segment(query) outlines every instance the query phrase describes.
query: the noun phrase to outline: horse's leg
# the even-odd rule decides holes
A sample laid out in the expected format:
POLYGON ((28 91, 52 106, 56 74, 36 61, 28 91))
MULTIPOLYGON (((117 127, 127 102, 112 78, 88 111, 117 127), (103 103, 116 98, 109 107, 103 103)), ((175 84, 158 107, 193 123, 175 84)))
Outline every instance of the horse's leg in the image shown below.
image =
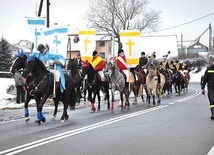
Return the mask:
POLYGON ((77 106, 80 105, 81 94, 80 87, 78 84, 76 88, 77 100, 76 99, 77 106))
POLYGON ((27 94, 24 107, 26 108, 24 108, 25 118, 26 118, 25 121, 26 123, 30 121, 29 113, 28 106, 29 102, 31 99, 31 97, 29 93, 27 91, 27 94))
POLYGON ((134 96, 134 100, 132 104, 135 105, 137 104, 137 100, 139 88, 139 84, 135 85, 137 86, 134 86, 133 90, 134 96))
MULTIPOLYGON (((97 91, 98 101, 98 111, 100 111, 100 103, 101 99, 100 95, 100 91, 97 91)), ((95 96, 95 98, 96 98, 96 97, 95 96)))
POLYGON ((121 109, 122 111, 124 107, 123 100, 123 92, 120 92, 120 96, 121 104, 121 109))
POLYGON ((39 98, 36 99, 38 104, 37 105, 37 119, 39 119, 35 121, 36 125, 40 125, 42 120, 43 123, 44 121, 45 123, 46 119, 43 115, 42 110, 44 104, 48 97, 46 94, 45 96, 43 96, 41 100, 40 98, 38 99, 39 98))
POLYGON ((131 93, 127 92, 126 97, 125 108, 127 106, 128 107, 127 110, 131 109, 130 108, 129 98, 129 94, 131 93))
POLYGON ((90 94, 91 108, 91 113, 94 113, 96 110, 95 105, 96 93, 93 93, 93 98, 92 95, 92 91, 90 91, 89 94, 90 94))
POLYGON ((51 120, 51 121, 55 121, 56 116, 58 111, 58 106, 59 102, 57 98, 53 98, 55 109, 54 107, 54 112, 52 117, 51 120))
POLYGON ((63 113, 59 122, 60 124, 64 123, 64 121, 69 119, 69 116, 67 115, 67 111, 69 103, 69 99, 66 99, 63 103, 63 108, 64 106, 63 111, 63 113))
POLYGON ((150 106, 150 100, 151 96, 149 92, 147 96, 148 106, 150 106))
POLYGON ((152 95, 153 99, 153 106, 157 105, 156 104, 155 98, 155 94, 152 95))
POLYGON ((105 95, 106 93, 107 105, 107 110, 110 110, 110 106, 109 95, 109 85, 110 84, 106 83, 104 89, 105 87, 105 93, 106 91, 105 95))
POLYGON ((114 88, 111 88, 111 99, 112 97, 111 107, 112 113, 114 109, 114 95, 115 91, 114 88))

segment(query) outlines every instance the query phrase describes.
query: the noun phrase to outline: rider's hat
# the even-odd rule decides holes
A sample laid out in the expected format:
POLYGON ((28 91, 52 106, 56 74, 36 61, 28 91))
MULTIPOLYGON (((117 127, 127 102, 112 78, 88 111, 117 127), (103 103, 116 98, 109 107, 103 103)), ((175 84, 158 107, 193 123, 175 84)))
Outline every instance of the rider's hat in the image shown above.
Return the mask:
POLYGON ((95 52, 94 50, 92 55, 94 56, 99 53, 95 50, 95 52))
POLYGON ((118 52, 119 55, 121 52, 124 52, 123 49, 119 49, 118 52))
POLYGON ((43 44, 39 44, 37 48, 38 51, 40 51, 44 48, 45 48, 43 44))

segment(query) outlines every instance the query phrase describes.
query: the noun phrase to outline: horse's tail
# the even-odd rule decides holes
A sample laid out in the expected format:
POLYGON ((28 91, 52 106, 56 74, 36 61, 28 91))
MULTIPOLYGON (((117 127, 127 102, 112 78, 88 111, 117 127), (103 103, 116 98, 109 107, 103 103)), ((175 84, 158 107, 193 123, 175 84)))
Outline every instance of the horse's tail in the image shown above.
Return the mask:
POLYGON ((72 88, 71 93, 70 91, 69 105, 72 110, 75 110, 76 102, 77 97, 75 88, 72 88))

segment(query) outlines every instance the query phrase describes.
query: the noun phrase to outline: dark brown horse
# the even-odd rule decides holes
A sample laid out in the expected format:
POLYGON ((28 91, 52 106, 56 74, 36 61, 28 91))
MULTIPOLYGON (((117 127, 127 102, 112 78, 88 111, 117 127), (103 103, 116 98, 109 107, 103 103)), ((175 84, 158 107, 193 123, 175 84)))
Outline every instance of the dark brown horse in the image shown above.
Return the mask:
MULTIPOLYGON (((137 104, 137 97, 140 95, 142 99, 143 103, 145 101, 144 98, 143 94, 144 90, 143 92, 144 88, 144 84, 146 79, 145 80, 145 76, 141 68, 140 69, 140 65, 137 65, 134 70, 135 75, 136 79, 136 80, 134 84, 133 90, 135 98, 134 99, 133 104, 137 104)), ((145 90, 146 94, 148 94, 146 88, 145 90)))
MULTIPOLYGON (((37 120, 34 122, 38 125, 42 124, 40 123, 46 121, 46 119, 43 115, 42 109, 44 104, 49 96, 53 93, 54 85, 54 80, 53 76, 46 68, 40 59, 34 57, 27 63, 23 72, 23 77, 27 78, 28 76, 32 75, 32 79, 34 86, 33 95, 37 105, 37 120)), ((70 117, 67 114, 67 110, 69 105, 73 110, 75 107, 76 99, 76 95, 74 83, 70 76, 68 74, 64 74, 65 80, 65 89, 62 93, 59 88, 56 91, 56 103, 62 102, 64 106, 63 113, 60 120, 60 123, 62 123, 70 117)), ((59 104, 55 105, 55 109, 56 111, 58 105, 59 104)))

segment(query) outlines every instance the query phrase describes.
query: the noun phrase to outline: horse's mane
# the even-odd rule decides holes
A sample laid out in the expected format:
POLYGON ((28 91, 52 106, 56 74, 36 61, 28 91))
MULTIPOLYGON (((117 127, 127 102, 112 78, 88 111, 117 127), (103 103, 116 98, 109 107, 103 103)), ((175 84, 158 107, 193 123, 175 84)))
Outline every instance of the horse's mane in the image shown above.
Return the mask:
POLYGON ((40 67, 44 72, 48 73, 49 72, 45 66, 44 64, 39 58, 35 57, 35 61, 40 67))

